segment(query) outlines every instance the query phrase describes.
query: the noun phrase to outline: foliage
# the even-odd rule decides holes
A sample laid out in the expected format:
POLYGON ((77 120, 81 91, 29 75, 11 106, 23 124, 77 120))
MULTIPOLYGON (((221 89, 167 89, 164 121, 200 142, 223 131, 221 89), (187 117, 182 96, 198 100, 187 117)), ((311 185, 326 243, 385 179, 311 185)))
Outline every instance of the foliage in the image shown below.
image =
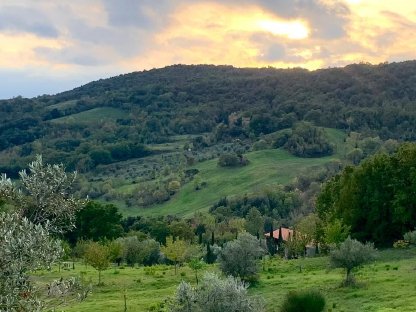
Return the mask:
POLYGON ((416 243, 416 230, 412 230, 414 231, 410 231, 406 233, 405 233, 403 237, 405 241, 409 242, 410 244, 415 245, 416 243))
POLYGON ((244 166, 248 164, 248 160, 241 155, 235 154, 226 153, 221 155, 218 160, 218 166, 223 167, 231 167, 244 166))
POLYGON ((109 250, 107 246, 97 242, 91 242, 87 245, 84 256, 86 263, 90 265, 98 271, 98 285, 101 285, 101 272, 109 267, 110 263, 110 254, 109 250))
POLYGON ((76 178, 76 173, 71 174, 67 174, 63 165, 56 165, 44 164, 41 156, 38 155, 35 161, 29 164, 29 173, 25 169, 19 173, 21 190, 17 188, 14 183, 3 174, 0 180, 0 195, 16 208, 20 215, 27 218, 35 224, 48 224, 49 231, 56 233, 62 233, 74 227, 76 213, 81 209, 83 202, 76 199, 69 193, 72 185, 76 178))
POLYGON ((169 304, 169 311, 174 312, 218 312, 222 311, 233 312, 259 312, 264 311, 264 305, 262 300, 258 298, 249 297, 247 291, 247 285, 236 278, 230 276, 224 279, 222 279, 215 274, 211 273, 206 273, 201 281, 200 285, 194 288, 188 283, 182 282, 177 288, 175 296, 169 304))
POLYGON ((363 244, 356 240, 349 237, 337 247, 332 249, 330 252, 330 261, 332 266, 336 268, 344 268, 346 271, 346 277, 343 285, 354 285, 355 283, 354 277, 352 273, 352 270, 357 267, 374 259, 375 257, 375 250, 373 244, 369 243, 363 244))
POLYGON ((189 261, 189 266, 195 273, 195 275, 197 286, 199 282, 198 275, 198 271, 202 270, 205 266, 205 263, 199 259, 198 258, 194 258, 189 261))
POLYGON ((22 218, 17 212, 7 214, 3 212, 0 215, 0 311, 34 311, 42 307, 42 302, 36 297, 36 292, 29 278, 29 272, 48 267, 60 257, 62 250, 60 243, 51 239, 49 225, 47 222, 43 225, 33 223, 26 218, 22 218))
POLYGON ((120 239, 119 240, 119 241, 123 247, 123 258, 127 265, 133 266, 137 263, 139 262, 140 256, 139 257, 140 249, 140 242, 136 236, 131 236, 120 239))
POLYGON ((301 205, 300 193, 296 191, 285 190, 283 186, 279 185, 273 185, 251 194, 246 194, 242 196, 236 196, 231 199, 225 198, 221 199, 209 209, 211 213, 218 216, 222 214, 222 215, 226 216, 226 214, 242 217, 247 217, 247 215, 252 208, 256 208, 263 216, 268 216, 277 219, 283 219, 288 218, 290 214, 299 209, 301 205))
POLYGON ((324 296, 319 292, 315 290, 305 290, 303 291, 292 291, 288 293, 284 301, 280 310, 282 312, 320 312, 324 311, 325 306, 326 302, 324 296))
POLYGON ((391 245, 393 241, 401 239, 402 235, 416 226, 416 203, 414 193, 416 186, 416 144, 407 143, 401 146, 396 153, 390 155, 379 154, 364 161, 357 167, 346 167, 343 172, 326 183, 317 199, 317 211, 320 217, 324 220, 342 219, 343 223, 351 228, 351 236, 362 241, 368 240, 380 245, 391 245))
POLYGON ((409 242, 404 240, 399 240, 393 243, 393 248, 401 249, 408 248, 409 246, 409 242))
POLYGON ((226 243, 218 256, 218 260, 221 271, 225 274, 241 278, 242 280, 255 282, 258 278, 259 266, 259 259, 266 251, 261 247, 260 242, 255 237, 248 233, 241 233, 236 240, 226 243))
POLYGON ((263 217, 259 211, 255 207, 251 208, 246 216, 246 220, 245 227, 247 231, 251 234, 256 236, 259 237, 263 235, 264 227, 264 221, 263 217))
POLYGON ((97 241, 105 239, 114 239, 121 236, 123 230, 120 224, 122 216, 118 211, 117 207, 111 204, 104 205, 93 201, 89 201, 82 210, 79 211, 76 216, 76 227, 69 233, 65 236, 74 244, 80 239, 97 241))
POLYGON ((168 237, 166 241, 166 246, 162 246, 161 249, 162 253, 166 256, 166 258, 173 262, 174 262, 175 266, 175 275, 177 271, 177 266, 182 263, 186 260, 187 252, 189 246, 185 241, 178 239, 174 241, 172 237, 168 237))
POLYGON ((334 152, 334 146, 329 142, 324 133, 323 129, 315 127, 308 123, 298 123, 293 129, 291 135, 284 146, 289 152, 296 156, 301 157, 320 157, 330 155, 334 152))
POLYGON ((326 245, 330 245, 333 244, 338 245, 347 239, 347 238, 350 234, 350 227, 344 224, 343 223, 340 219, 335 219, 331 221, 324 225, 323 230, 324 234, 323 241, 326 245))
POLYGON ((160 244, 156 241, 153 239, 147 239, 139 243, 139 263, 144 264, 142 265, 148 266, 156 264, 160 262, 161 261, 161 257, 160 244))

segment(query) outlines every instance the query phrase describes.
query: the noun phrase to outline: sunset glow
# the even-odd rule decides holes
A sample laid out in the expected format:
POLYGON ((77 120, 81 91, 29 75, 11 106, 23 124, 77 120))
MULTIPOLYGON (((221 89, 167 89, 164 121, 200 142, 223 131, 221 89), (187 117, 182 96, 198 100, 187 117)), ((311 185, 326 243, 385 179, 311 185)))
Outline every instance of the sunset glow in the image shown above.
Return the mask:
POLYGON ((0 76, 15 77, 16 85, 1 92, 0 98, 20 95, 40 95, 44 90, 31 90, 32 76, 40 84, 44 76, 45 93, 62 91, 61 85, 68 89, 89 81, 123 73, 180 63, 187 64, 226 64, 242 67, 301 67, 312 69, 331 66, 341 66, 356 62, 368 62, 375 63, 415 59, 416 41, 411 39, 416 31, 416 2, 404 0, 391 1, 383 0, 344 0, 336 1, 322 0, 277 2, 273 1, 198 1, 182 0, 177 2, 169 1, 115 1, 103 0, 60 2, 41 0, 34 3, 28 0, 17 1, 5 0, 0 5, 0 76), (59 87, 54 88, 54 81, 59 87))
POLYGON ((301 22, 297 21, 289 22, 285 22, 269 20, 263 20, 258 22, 259 27, 263 30, 269 32, 274 35, 285 36, 291 39, 303 39, 308 37, 309 31, 305 24, 301 22))

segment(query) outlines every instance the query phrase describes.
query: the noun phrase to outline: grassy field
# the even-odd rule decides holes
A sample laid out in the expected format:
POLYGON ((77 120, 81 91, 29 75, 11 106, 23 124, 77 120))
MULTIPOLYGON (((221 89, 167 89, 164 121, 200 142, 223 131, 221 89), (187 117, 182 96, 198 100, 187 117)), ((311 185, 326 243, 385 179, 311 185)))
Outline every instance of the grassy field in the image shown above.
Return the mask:
POLYGON ((114 120, 127 117, 127 113, 119 109, 110 107, 99 107, 101 108, 96 108, 85 111, 67 116, 59 118, 52 120, 52 122, 57 123, 67 123, 71 124, 88 123, 97 123, 105 121, 114 120))
MULTIPOLYGON (((200 173, 201 181, 206 182, 207 186, 200 190, 196 191, 192 182, 184 185, 178 193, 171 199, 168 202, 145 209, 122 209, 124 215, 144 215, 149 216, 175 214, 184 216, 188 216, 192 214, 196 211, 204 211, 208 210, 210 206, 222 197, 254 192, 262 188, 267 185, 276 184, 286 184, 290 182, 301 173, 310 171, 314 168, 319 167, 331 161, 339 159, 345 155, 347 148, 344 142, 345 133, 334 129, 326 129, 328 135, 332 143, 336 144, 336 152, 332 156, 317 158, 300 158, 292 155, 283 149, 270 149, 246 153, 246 157, 251 162, 248 166, 236 168, 223 168, 217 166, 217 159, 205 161, 194 166, 200 173)), ((129 192, 129 186, 123 186, 123 191, 129 192)))
POLYGON ((265 150, 248 153, 247 157, 250 161, 250 165, 240 168, 222 168, 217 166, 217 159, 205 161, 194 167, 200 171, 201 180, 208 185, 199 191, 195 191, 193 183, 189 183, 182 188, 171 200, 163 204, 154 206, 148 209, 140 210, 139 214, 144 215, 165 215, 170 214, 189 215, 198 210, 206 210, 215 202, 222 197, 235 195, 258 190, 267 185, 274 184, 287 184, 293 179, 303 170, 311 169, 312 167, 322 165, 332 160, 336 159, 336 157, 328 157, 311 159, 294 157, 284 150, 280 149, 276 150, 265 150))
MULTIPOLYGON (((285 295, 289 290, 310 289, 319 289, 324 295, 327 302, 327 311, 338 312, 362 311, 387 312, 416 312, 416 303, 414 299, 416 274, 416 248, 405 250, 385 250, 380 252, 376 261, 357 270, 356 277, 359 283, 357 287, 349 288, 339 287, 344 276, 341 270, 328 270, 328 257, 322 257, 291 260, 284 260, 277 257, 263 262, 260 281, 257 285, 250 288, 250 293, 264 297, 269 312, 278 311, 285 295)), ((183 280, 194 283, 195 279, 192 271, 187 266, 181 267, 175 276, 173 267, 161 265, 150 268, 113 268, 105 271, 102 276, 105 286, 94 286, 92 293, 85 301, 62 307, 62 311, 83 311, 87 312, 98 311, 123 311, 124 306, 123 295, 126 291, 128 311, 155 311, 158 304, 163 303, 166 297, 173 295, 178 284, 183 280)), ((77 263, 75 271, 63 271, 59 274, 56 267, 50 272, 35 275, 35 279, 42 283, 55 278, 72 276, 83 273, 85 279, 97 284, 97 272, 90 268, 77 263)), ((206 270, 217 270, 216 266, 209 266, 206 270)))

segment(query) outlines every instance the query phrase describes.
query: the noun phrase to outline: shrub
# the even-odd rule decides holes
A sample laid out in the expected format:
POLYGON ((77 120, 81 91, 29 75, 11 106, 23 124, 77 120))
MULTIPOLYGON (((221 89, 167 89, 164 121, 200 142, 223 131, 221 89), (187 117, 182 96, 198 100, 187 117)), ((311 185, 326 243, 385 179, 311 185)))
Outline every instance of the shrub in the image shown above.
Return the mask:
POLYGON ((404 241, 408 242, 410 244, 416 244, 416 230, 412 231, 405 233, 403 237, 404 237, 404 241))
POLYGON ((399 240, 393 243, 393 248, 400 249, 404 249, 409 247, 409 241, 403 240, 399 240))
POLYGON ((231 167, 244 166, 248 164, 248 160, 241 155, 237 155, 236 153, 227 153, 220 155, 218 162, 218 166, 223 167, 231 167))
POLYGON ((326 302, 324 296, 320 292, 312 290, 307 290, 305 291, 292 291, 288 293, 282 306, 281 312, 320 312, 324 310, 326 302))
POLYGON ((259 259, 266 251, 260 246, 260 242, 255 237, 248 233, 241 233, 236 240, 228 242, 224 247, 220 253, 218 259, 220 266, 220 268, 224 274, 239 277, 243 280, 255 282, 258 278, 259 266, 259 259))
POLYGON ((224 279, 213 273, 206 273, 198 286, 194 289, 189 283, 183 282, 178 286, 175 296, 168 305, 168 311, 175 312, 201 311, 208 312, 226 311, 229 312, 260 312, 264 311, 264 305, 262 300, 258 298, 248 296, 247 285, 238 279, 230 276, 224 279))

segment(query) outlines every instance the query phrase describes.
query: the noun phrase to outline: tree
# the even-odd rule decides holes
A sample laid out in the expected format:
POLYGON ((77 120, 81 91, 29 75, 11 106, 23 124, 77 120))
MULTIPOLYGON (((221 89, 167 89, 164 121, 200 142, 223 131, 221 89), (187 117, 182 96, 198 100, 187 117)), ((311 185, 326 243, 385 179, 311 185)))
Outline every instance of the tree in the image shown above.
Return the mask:
POLYGON ((204 268, 205 264, 204 262, 197 258, 193 258, 189 263, 189 267, 195 272, 195 275, 197 286, 199 282, 198 277, 198 271, 204 268))
POLYGON ((44 165, 41 156, 37 156, 36 160, 29 165, 29 173, 23 170, 19 174, 21 179, 19 188, 3 174, 0 180, 0 198, 12 206, 11 210, 0 214, 0 306, 7 311, 34 311, 40 309, 42 303, 36 296, 33 285, 28 276, 29 271, 48 267, 59 258, 62 253, 62 248, 59 242, 52 238, 52 235, 63 233, 74 226, 75 214, 82 206, 82 202, 74 198, 70 193, 71 186, 77 174, 67 175, 62 165, 44 165))
POLYGON ((175 270, 175 276, 177 272, 177 268, 178 264, 182 263, 185 261, 186 257, 186 252, 188 248, 188 244, 185 241, 178 239, 175 242, 172 237, 168 237, 166 240, 166 246, 162 246, 161 250, 164 255, 170 260, 174 262, 175 270))
POLYGON ((90 242, 87 246, 85 251, 85 255, 84 255, 86 263, 90 265, 98 271, 98 285, 101 285, 101 272, 109 267, 110 263, 110 253, 108 247, 102 244, 95 242, 90 242))
POLYGON ((301 235, 301 237, 304 241, 304 246, 305 248, 307 244, 312 243, 316 245, 314 246, 318 246, 318 243, 320 239, 318 229, 321 224, 321 220, 319 218, 316 214, 309 214, 309 215, 302 218, 296 225, 296 229, 301 235))
POLYGON ((260 242, 255 237, 248 233, 241 233, 236 240, 226 243, 219 255, 218 259, 220 268, 224 274, 241 278, 242 280, 255 282, 258 278, 259 266, 259 259, 266 251, 260 246, 260 242))
POLYGON ((350 227, 352 237, 361 241, 371 241, 380 246, 389 246, 395 241, 402 238, 402 235, 416 226, 416 202, 415 198, 416 182, 416 144, 410 143, 401 146, 393 155, 379 154, 365 160, 358 167, 346 167, 343 172, 326 182, 317 198, 316 209, 319 216, 325 223, 330 223, 335 219, 342 220, 343 224, 350 227))
POLYGON ((107 243, 107 246, 109 254, 109 261, 112 262, 116 262, 118 266, 119 266, 123 258, 123 247, 120 241, 115 240, 107 243))
POLYGON ((341 243, 347 239, 347 238, 350 234, 350 227, 344 224, 341 220, 337 219, 335 219, 331 221, 324 225, 323 229, 324 235, 324 243, 329 246, 329 245, 334 244, 338 246, 341 243))
POLYGON ((168 303, 168 311, 173 312, 217 312, 221 311, 234 312, 260 312, 264 311, 264 304, 261 298, 249 296, 247 290, 248 285, 238 279, 231 276, 224 279, 213 273, 206 273, 198 286, 194 289, 189 283, 183 282, 178 286, 175 297, 168 303))
POLYGON ((44 164, 41 156, 39 154, 34 161, 29 164, 29 173, 25 170, 19 172, 21 188, 17 188, 14 183, 3 174, 0 180, 0 196, 8 203, 14 206, 14 208, 21 216, 26 218, 33 223, 43 225, 48 224, 49 231, 55 233, 63 233, 71 229, 75 226, 75 217, 77 212, 82 209, 84 202, 74 198, 70 192, 73 184, 76 178, 76 172, 71 174, 67 174, 63 165, 56 165, 44 164))
POLYGON ((47 226, 35 225, 26 218, 21 219, 20 215, 16 212, 8 214, 9 213, 0 213, 0 311, 35 311, 42 305, 36 296, 35 290, 29 278, 28 272, 34 270, 47 268, 59 258, 62 253, 62 248, 59 242, 50 238, 50 233, 47 226))
POLYGON ((76 220, 76 228, 65 236, 74 244, 80 239, 98 241, 104 239, 114 239, 121 236, 123 230, 121 225, 122 215, 118 212, 118 208, 111 204, 104 205, 97 202, 89 201, 82 210, 77 213, 76 220))
POLYGON ((160 245, 158 242, 153 239, 147 239, 139 243, 139 263, 144 264, 142 265, 149 266, 155 264, 159 262, 161 258, 160 245))
POLYGON ((348 237, 344 242, 340 244, 338 248, 335 248, 330 251, 330 261, 332 266, 336 268, 344 268, 346 271, 346 277, 344 283, 346 286, 355 284, 355 280, 352 271, 355 268, 374 259, 375 257, 375 252, 374 245, 370 243, 363 244, 356 240, 348 237))
POLYGON ((125 262, 129 265, 133 267, 135 264, 139 262, 140 242, 137 237, 138 236, 130 236, 125 238, 119 239, 123 247, 123 258, 125 262))
POLYGON ((253 207, 254 208, 251 208, 246 216, 246 222, 245 227, 246 229, 249 233, 258 237, 263 235, 264 219, 259 210, 253 207))

